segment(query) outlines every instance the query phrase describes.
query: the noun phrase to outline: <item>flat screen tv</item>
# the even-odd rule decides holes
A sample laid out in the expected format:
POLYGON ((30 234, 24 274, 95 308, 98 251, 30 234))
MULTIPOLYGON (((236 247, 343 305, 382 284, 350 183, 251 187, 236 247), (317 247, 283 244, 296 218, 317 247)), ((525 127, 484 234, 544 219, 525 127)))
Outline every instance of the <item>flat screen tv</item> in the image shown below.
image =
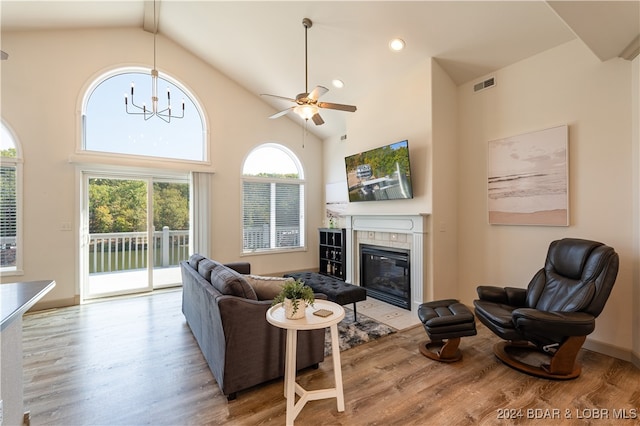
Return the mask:
POLYGON ((348 156, 345 160, 349 198, 350 202, 404 199, 413 198, 410 168, 408 141, 404 140, 399 142, 348 156))

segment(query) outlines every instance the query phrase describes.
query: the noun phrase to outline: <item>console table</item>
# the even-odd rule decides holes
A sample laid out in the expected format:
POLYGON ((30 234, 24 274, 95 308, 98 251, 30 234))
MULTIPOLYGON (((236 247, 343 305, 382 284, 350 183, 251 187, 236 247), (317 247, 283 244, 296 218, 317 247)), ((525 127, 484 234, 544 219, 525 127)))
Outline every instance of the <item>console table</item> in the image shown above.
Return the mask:
POLYGON ((304 406, 308 401, 335 397, 337 401, 337 410, 342 413, 345 408, 342 379, 340 355, 337 325, 345 316, 344 307, 329 301, 315 299, 314 306, 306 306, 305 317, 300 319, 287 319, 282 304, 275 305, 267 311, 266 318, 270 324, 287 330, 286 345, 285 374, 284 382, 285 386, 284 395, 286 399, 286 426, 293 425, 295 419, 304 406), (297 331, 317 329, 330 327, 335 388, 307 391, 296 382, 296 365, 297 331), (315 316, 313 312, 320 309, 330 310, 334 313, 326 317, 315 316), (296 404, 295 399, 296 393, 300 397, 296 404))
POLYGON ((0 323, 2 362, 0 374, 1 378, 0 398, 3 402, 3 423, 8 425, 28 423, 28 414, 24 414, 23 387, 23 379, 22 322, 22 315, 55 286, 55 281, 45 281, 21 282, 0 284, 0 323))

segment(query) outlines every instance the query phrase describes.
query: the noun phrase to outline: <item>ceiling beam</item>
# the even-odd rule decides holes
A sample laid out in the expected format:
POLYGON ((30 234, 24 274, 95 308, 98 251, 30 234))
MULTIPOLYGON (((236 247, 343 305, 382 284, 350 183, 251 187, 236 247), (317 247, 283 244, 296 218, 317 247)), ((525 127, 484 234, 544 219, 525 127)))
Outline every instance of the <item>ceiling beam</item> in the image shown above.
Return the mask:
POLYGON ((562 1, 550 0, 546 2, 571 29, 590 49, 602 62, 617 57, 627 58, 623 55, 633 57, 634 45, 640 34, 640 1, 562 1))
POLYGON ((159 2, 155 4, 156 11, 155 12, 155 16, 156 22, 154 22, 154 0, 144 0, 144 6, 143 29, 148 32, 152 33, 156 33, 157 29, 157 22, 159 19, 159 14, 160 6, 159 2))
POLYGON ((638 35, 620 54, 619 56, 622 58, 630 61, 640 54, 640 35, 638 35))

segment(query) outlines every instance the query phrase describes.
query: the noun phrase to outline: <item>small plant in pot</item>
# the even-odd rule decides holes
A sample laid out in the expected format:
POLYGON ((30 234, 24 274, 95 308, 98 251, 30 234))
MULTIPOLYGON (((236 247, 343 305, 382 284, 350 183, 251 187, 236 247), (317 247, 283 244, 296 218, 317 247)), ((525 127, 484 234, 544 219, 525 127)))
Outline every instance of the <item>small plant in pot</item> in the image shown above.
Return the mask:
POLYGON ((307 304, 313 306, 315 298, 313 290, 309 286, 305 285, 303 281, 299 280, 293 280, 291 281, 287 281, 283 284, 281 292, 273 299, 272 306, 282 302, 285 312, 286 319, 299 319, 305 317, 305 309, 307 304))

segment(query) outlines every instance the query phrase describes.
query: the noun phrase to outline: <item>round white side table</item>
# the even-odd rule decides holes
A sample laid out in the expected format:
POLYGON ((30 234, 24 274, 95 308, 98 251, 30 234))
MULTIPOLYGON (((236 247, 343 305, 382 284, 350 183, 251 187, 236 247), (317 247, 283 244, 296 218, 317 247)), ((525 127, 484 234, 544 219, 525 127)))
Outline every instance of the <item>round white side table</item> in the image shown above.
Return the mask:
POLYGON ((308 401, 330 398, 337 398, 337 411, 343 412, 345 408, 343 390, 340 355, 337 325, 345 316, 344 307, 329 301, 316 299, 313 306, 306 306, 305 317, 300 319, 287 319, 282 304, 275 305, 266 312, 266 319, 270 324, 287 330, 286 345, 285 376, 284 380, 285 386, 284 395, 286 399, 286 425, 293 425, 295 419, 308 401), (297 331, 318 329, 330 327, 333 364, 335 383, 335 388, 307 391, 296 382, 296 363, 297 331), (331 315, 324 317, 314 315, 313 312, 320 309, 326 309, 332 311, 331 315), (295 397, 296 393, 300 397, 296 404, 295 397))

